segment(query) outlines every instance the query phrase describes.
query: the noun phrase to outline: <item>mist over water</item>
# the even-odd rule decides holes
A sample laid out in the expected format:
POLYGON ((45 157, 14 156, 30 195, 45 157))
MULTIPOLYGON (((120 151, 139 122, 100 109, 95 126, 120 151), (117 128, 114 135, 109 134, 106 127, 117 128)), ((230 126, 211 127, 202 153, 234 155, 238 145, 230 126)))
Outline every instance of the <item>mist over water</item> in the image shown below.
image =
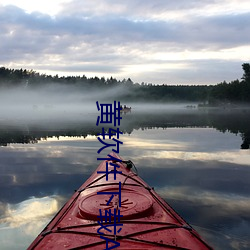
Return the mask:
POLYGON ((0 130, 1 144, 5 145, 11 142, 17 142, 26 141, 27 136, 32 141, 46 137, 48 133, 46 131, 50 131, 50 136, 60 136, 64 135, 85 136, 88 134, 95 135, 99 133, 98 127, 96 125, 97 117, 101 114, 96 105, 97 100, 101 104, 113 104, 115 100, 123 106, 132 107, 131 111, 121 113, 122 118, 121 127, 122 131, 130 134, 135 129, 149 127, 173 127, 177 126, 184 127, 202 127, 207 126, 215 128, 221 131, 228 130, 235 134, 240 133, 243 139, 242 148, 249 148, 250 138, 250 132, 247 125, 250 123, 250 109, 223 109, 225 108, 214 109, 198 108, 198 103, 150 103, 146 100, 143 102, 132 102, 128 97, 125 102, 120 96, 126 94, 129 98, 130 92, 125 86, 118 86, 112 89, 93 89, 80 88, 76 86, 70 86, 63 84, 52 84, 41 87, 25 87, 0 89, 0 130), (8 135, 3 131, 11 131, 12 135, 12 139, 7 139, 8 135), (39 137, 37 131, 40 130, 39 137), (21 137, 25 137, 24 141, 21 137), (18 131, 18 134, 13 132, 18 131))
MULTIPOLYGON (((53 85, 31 89, 26 87, 20 88, 0 89, 0 121, 3 122, 9 121, 16 122, 21 121, 32 122, 50 120, 48 121, 65 120, 85 120, 92 119, 92 115, 97 113, 96 100, 100 103, 108 103, 112 104, 115 99, 118 103, 120 94, 129 94, 128 90, 124 87, 116 87, 111 90, 85 90, 70 86, 53 84, 53 85)), ((144 103, 134 103, 129 101, 121 101, 121 105, 129 107, 132 107, 133 112, 149 112, 153 110, 154 112, 169 111, 177 111, 180 109, 184 110, 187 104, 181 103, 168 104, 144 103)))
POLYGON ((32 120, 53 119, 67 118, 67 116, 73 115, 76 117, 84 113, 88 113, 94 110, 94 103, 93 99, 92 94, 82 93, 69 87, 63 86, 53 86, 49 87, 36 89, 5 89, 0 92, 0 107, 1 119, 12 119, 32 120))

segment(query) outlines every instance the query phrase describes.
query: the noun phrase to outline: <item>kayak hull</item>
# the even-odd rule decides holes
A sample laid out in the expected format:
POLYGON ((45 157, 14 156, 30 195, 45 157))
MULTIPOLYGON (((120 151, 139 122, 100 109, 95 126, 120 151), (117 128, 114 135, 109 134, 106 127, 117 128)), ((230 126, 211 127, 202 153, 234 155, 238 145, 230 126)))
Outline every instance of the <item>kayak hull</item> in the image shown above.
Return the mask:
POLYGON ((112 152, 109 156, 110 159, 104 160, 90 177, 74 194, 71 198, 37 237, 28 249, 111 249, 116 248, 116 244, 119 244, 119 249, 198 249, 212 249, 188 223, 175 212, 171 206, 167 203, 131 169, 131 162, 121 161, 120 156, 112 152), (114 174, 114 165, 117 165, 117 171, 121 171, 121 173, 114 174), (110 225, 116 221, 116 229, 110 225), (104 217, 105 212, 110 217, 104 217), (111 222, 106 219, 111 217, 111 222), (118 217, 118 209, 121 213, 118 217), (109 174, 105 174, 106 170, 109 174))

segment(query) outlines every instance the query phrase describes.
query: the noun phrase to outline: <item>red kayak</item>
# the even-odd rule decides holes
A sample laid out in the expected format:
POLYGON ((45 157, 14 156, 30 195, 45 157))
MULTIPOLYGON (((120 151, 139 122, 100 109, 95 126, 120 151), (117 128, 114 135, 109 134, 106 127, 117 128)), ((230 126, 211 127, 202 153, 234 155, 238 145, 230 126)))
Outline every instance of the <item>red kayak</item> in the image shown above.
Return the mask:
POLYGON ((28 249, 112 249, 116 248, 121 249, 190 249, 194 250, 199 249, 212 249, 190 225, 174 211, 172 207, 168 204, 132 170, 134 166, 132 162, 122 160, 119 155, 112 152, 101 163, 89 179, 76 191, 72 197, 63 207, 33 242, 28 249))

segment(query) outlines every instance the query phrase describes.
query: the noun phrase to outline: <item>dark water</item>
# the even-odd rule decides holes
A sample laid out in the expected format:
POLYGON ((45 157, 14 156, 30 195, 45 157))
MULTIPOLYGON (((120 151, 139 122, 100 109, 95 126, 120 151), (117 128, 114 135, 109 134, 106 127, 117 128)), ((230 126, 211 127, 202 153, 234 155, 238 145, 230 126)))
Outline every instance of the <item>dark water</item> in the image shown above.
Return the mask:
MULTIPOLYGON (((135 108, 131 113, 123 114, 120 129, 125 133, 119 137, 124 144, 120 146, 120 155, 125 159, 131 159, 137 167, 140 176, 150 185, 171 205, 216 249, 250 249, 250 152, 249 148, 250 134, 250 110, 200 110, 166 106, 158 109, 146 109, 135 108)), ((95 126, 98 113, 92 112, 71 117, 67 115, 54 119, 50 117, 17 120, 12 118, 0 120, 0 190, 0 235, 1 249, 25 249, 78 187, 94 172, 98 164, 97 157, 97 150, 102 146, 95 135, 101 131, 101 127, 95 126)), ((105 149, 102 155, 108 154, 112 149, 105 149)))

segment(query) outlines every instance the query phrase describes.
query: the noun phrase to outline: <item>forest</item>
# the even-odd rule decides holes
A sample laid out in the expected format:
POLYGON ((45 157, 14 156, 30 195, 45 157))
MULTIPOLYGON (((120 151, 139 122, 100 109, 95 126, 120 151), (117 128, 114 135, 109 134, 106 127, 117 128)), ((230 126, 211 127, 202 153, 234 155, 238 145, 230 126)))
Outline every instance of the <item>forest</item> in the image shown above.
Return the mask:
POLYGON ((18 87, 30 89, 34 89, 55 84, 60 85, 64 85, 79 89, 79 91, 87 92, 92 90, 96 90, 100 91, 105 90, 110 90, 116 87, 121 90, 116 95, 116 99, 122 101, 129 101, 134 102, 138 101, 159 102, 175 102, 179 101, 188 102, 199 102, 201 106, 216 106, 232 104, 250 104, 250 64, 247 63, 242 64, 243 74, 242 78, 228 82, 224 81, 215 85, 171 85, 165 84, 159 85, 155 85, 151 83, 134 83, 130 78, 121 80, 118 80, 112 77, 106 79, 103 77, 92 77, 88 78, 84 75, 80 76, 64 76, 60 77, 57 75, 54 76, 45 74, 41 74, 33 70, 19 69, 11 69, 3 67, 0 67, 0 88, 13 88, 18 87))

